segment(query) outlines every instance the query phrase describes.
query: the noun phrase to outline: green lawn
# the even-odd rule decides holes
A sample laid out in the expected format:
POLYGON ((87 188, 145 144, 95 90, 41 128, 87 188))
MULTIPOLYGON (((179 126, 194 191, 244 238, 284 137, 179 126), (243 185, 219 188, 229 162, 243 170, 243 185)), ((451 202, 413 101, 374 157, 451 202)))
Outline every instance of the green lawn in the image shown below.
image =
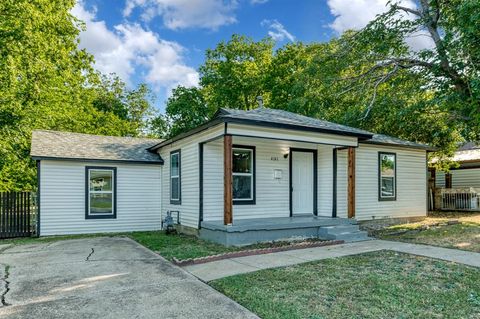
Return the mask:
POLYGON ((196 237, 179 234, 175 235, 167 235, 162 231, 156 231, 152 232, 136 232, 128 234, 128 236, 144 246, 170 260, 174 257, 178 259, 184 259, 200 257, 212 255, 239 250, 239 248, 231 247, 226 247, 212 242, 201 240, 196 237))
POLYGON ((382 239, 424 244, 480 252, 480 214, 464 213, 434 213, 423 221, 392 226, 376 232, 375 236, 382 239), (458 220, 459 224, 445 225, 447 220, 458 220), (444 224, 440 225, 435 225, 440 222, 444 224), (407 233, 397 234, 403 231, 407 233))
POLYGON ((265 319, 272 318, 308 318, 312 319, 327 318, 480 318, 480 270, 462 265, 393 252, 383 251, 359 255, 325 260, 283 268, 273 269, 229 277, 211 282, 212 286, 265 319))

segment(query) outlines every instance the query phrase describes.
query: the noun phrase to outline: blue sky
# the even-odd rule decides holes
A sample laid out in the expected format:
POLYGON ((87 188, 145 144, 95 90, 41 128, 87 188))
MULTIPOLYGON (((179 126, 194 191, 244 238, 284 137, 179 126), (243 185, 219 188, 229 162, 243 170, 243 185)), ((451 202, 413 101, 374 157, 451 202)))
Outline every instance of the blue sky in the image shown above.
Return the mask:
MULTIPOLYGON (((194 86, 198 84, 197 68, 204 60, 204 54, 206 49, 215 47, 218 42, 229 39, 235 33, 249 36, 256 40, 271 36, 277 41, 277 47, 289 42, 300 41, 308 43, 327 41, 347 29, 357 29, 362 27, 377 14, 385 10, 386 0, 138 0, 80 0, 71 12, 86 23, 86 30, 80 34, 80 45, 94 55, 97 69, 105 73, 116 73, 131 86, 144 82, 151 86, 157 96, 156 106, 163 112, 165 100, 176 85, 194 86)), ((404 5, 416 6, 411 0, 402 0, 404 5)))

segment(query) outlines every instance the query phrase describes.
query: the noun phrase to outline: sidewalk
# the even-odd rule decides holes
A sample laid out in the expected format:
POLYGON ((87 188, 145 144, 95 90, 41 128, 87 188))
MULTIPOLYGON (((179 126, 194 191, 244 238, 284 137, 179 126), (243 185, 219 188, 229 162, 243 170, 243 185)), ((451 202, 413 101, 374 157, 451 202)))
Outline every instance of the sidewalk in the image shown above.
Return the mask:
POLYGON ((310 248, 260 255, 241 257, 182 267, 184 269, 200 279, 207 282, 213 280, 234 275, 252 272, 264 269, 288 266, 313 261, 331 258, 340 257, 364 253, 382 250, 390 250, 454 262, 476 267, 480 267, 480 253, 424 245, 378 240, 372 240, 331 246, 310 248))

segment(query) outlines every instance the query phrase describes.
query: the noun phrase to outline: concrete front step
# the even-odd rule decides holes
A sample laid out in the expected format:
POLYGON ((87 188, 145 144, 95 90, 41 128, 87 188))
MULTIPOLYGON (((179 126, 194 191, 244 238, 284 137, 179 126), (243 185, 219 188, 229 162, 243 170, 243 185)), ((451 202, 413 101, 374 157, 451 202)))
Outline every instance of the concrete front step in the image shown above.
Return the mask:
POLYGON ((340 225, 336 226, 332 226, 320 227, 318 233, 318 237, 323 239, 336 240, 343 240, 346 242, 353 242, 357 241, 370 240, 366 231, 360 231, 359 226, 357 225, 340 225))
POLYGON ((345 233, 358 232, 359 230, 359 226, 357 225, 338 225, 336 226, 330 226, 320 227, 319 230, 319 235, 324 234, 330 234, 335 235, 345 233))

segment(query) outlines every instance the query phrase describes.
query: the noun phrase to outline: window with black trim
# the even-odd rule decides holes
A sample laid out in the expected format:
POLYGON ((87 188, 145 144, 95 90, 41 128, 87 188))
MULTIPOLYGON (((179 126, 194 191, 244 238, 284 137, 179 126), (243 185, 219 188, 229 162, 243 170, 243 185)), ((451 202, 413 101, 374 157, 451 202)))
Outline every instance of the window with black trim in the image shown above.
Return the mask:
POLYGON ((233 204, 255 204, 255 148, 251 146, 234 146, 232 150, 232 175, 233 179, 232 183, 233 199, 233 204))
POLYGON ((170 200, 171 204, 181 204, 181 155, 180 150, 170 152, 170 200))
POLYGON ((86 219, 116 218, 116 167, 86 167, 86 219))
POLYGON ((379 155, 379 200, 396 200, 396 153, 390 153, 380 152, 379 155))

